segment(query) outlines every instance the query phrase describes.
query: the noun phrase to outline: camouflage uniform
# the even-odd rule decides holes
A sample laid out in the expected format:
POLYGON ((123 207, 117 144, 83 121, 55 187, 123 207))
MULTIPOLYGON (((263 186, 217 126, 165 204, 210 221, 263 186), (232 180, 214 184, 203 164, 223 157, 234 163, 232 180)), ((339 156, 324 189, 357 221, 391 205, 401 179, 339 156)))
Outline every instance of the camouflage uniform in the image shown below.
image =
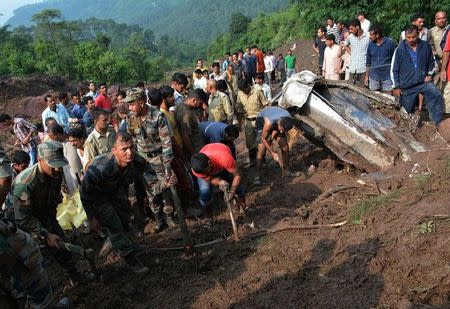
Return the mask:
MULTIPOLYGON (((0 282, 3 288, 10 288, 13 299, 21 299, 26 298, 26 308, 44 308, 50 305, 52 298, 52 291, 48 281, 47 274, 42 266, 43 258, 36 242, 32 239, 31 235, 19 230, 9 232, 0 232, 0 277, 7 279, 0 282), (8 281, 9 278, 11 286, 7 287, 8 281)), ((0 218, 0 225, 8 222, 0 218)))
POLYGON ((149 203, 152 211, 156 217, 161 216, 162 211, 167 216, 171 216, 174 211, 170 188, 165 187, 166 169, 170 169, 173 158, 172 143, 171 137, 173 136, 172 130, 164 113, 156 107, 152 106, 148 106, 149 110, 145 118, 132 116, 127 119, 127 129, 132 135, 136 145, 138 153, 150 163, 151 169, 143 175, 144 181, 149 203))
POLYGON ((88 218, 95 217, 101 226, 107 229, 113 248, 116 248, 123 257, 133 252, 136 246, 126 235, 129 230, 129 223, 131 212, 131 206, 128 197, 128 193, 129 185, 140 175, 144 173, 152 174, 148 163, 141 157, 136 155, 133 163, 124 170, 119 170, 114 156, 111 152, 95 158, 92 163, 88 168, 84 176, 81 187, 81 199, 88 218))
POLYGON ((11 165, 11 163, 5 152, 1 146, 0 149, 0 178, 4 178, 11 177, 13 171, 11 165))
MULTIPOLYGON (((64 233, 56 218, 56 208, 62 201, 61 187, 62 181, 62 173, 54 177, 45 176, 38 163, 26 169, 15 178, 10 192, 7 199, 11 204, 14 213, 15 223, 26 231, 36 237, 42 236, 49 232, 58 235, 61 239, 65 238, 64 233)), ((63 145, 57 142, 49 141, 38 146, 38 156, 45 161, 52 167, 61 167, 68 164, 63 155, 63 145)), ((61 266, 62 266, 70 273, 76 273, 72 259, 71 253, 62 249, 51 247, 49 250, 61 266)))
MULTIPOLYGON (((13 169, 12 169, 10 161, 6 155, 3 149, 3 148, 0 147, 0 180, 1 178, 3 182, 4 181, 3 185, 0 189, 1 192, 3 196, 6 196, 9 190, 9 187, 11 183, 11 178, 14 177, 13 169)), ((1 207, 0 212, 0 217, 4 216, 5 217, 12 217, 11 213, 11 209, 9 205, 6 200, 5 204, 1 207)))

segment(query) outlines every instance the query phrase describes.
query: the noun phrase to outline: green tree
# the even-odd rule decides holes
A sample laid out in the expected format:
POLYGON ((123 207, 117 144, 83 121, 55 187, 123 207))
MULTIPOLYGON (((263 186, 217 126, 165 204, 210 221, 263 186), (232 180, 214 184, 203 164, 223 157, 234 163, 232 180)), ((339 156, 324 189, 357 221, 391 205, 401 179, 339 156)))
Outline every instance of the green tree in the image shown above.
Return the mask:
POLYGON ((55 21, 62 18, 61 11, 54 9, 46 9, 39 13, 32 15, 32 21, 36 23, 36 32, 38 35, 40 40, 38 42, 37 46, 39 55, 42 56, 42 59, 47 62, 47 67, 56 74, 55 70, 50 68, 50 64, 49 60, 56 60, 56 64, 58 72, 62 72, 61 58, 56 41, 55 34, 56 29, 56 25, 55 21), (51 53, 55 54, 53 55, 45 56, 45 53, 51 53))
POLYGON ((240 12, 235 12, 231 15, 229 27, 229 32, 230 32, 232 36, 238 37, 247 31, 249 25, 251 21, 251 19, 240 12))

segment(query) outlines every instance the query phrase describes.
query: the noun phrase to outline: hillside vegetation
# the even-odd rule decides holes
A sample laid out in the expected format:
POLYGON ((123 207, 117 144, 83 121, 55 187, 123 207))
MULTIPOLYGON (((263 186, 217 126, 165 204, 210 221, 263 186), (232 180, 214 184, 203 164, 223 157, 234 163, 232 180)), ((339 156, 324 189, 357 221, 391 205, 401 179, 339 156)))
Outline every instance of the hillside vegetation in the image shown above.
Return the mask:
POLYGON ((291 0, 290 6, 270 15, 260 14, 252 21, 235 15, 234 24, 229 25, 229 31, 219 36, 211 43, 208 54, 211 58, 224 55, 225 52, 236 50, 252 44, 257 44, 265 49, 274 49, 287 42, 299 38, 312 38, 315 34, 318 27, 325 24, 326 17, 331 15, 337 20, 351 21, 356 18, 356 14, 360 11, 366 12, 371 23, 383 27, 385 34, 398 41, 400 33, 409 23, 411 15, 419 12, 425 14, 427 24, 431 27, 434 26, 434 15, 439 9, 450 13, 450 1, 439 1, 435 0, 427 1, 385 0, 366 0, 360 1, 344 0, 340 1, 324 0, 291 0))
MULTIPOLYGON (((212 2, 207 6, 207 0, 200 0, 196 2, 175 0, 151 2, 155 11, 162 10, 166 15, 154 19, 152 23, 161 23, 177 10, 169 10, 167 6, 178 4, 177 9, 186 8, 184 14, 180 13, 165 27, 159 27, 153 31, 140 25, 121 23, 112 19, 100 19, 108 16, 131 16, 125 8, 118 6, 121 1, 115 1, 114 6, 108 5, 106 1, 92 1, 89 7, 87 0, 79 0, 79 6, 94 12, 98 9, 95 5, 103 3, 103 15, 75 21, 67 20, 68 15, 72 18, 80 13, 74 10, 67 15, 56 9, 47 9, 31 16, 31 27, 0 27, 0 74, 24 75, 36 72, 65 76, 74 80, 90 80, 125 83, 131 84, 141 80, 149 82, 161 80, 167 72, 187 66, 191 67, 198 57, 205 58, 208 64, 229 51, 234 51, 256 43, 264 49, 274 49, 295 39, 305 39, 312 38, 318 26, 323 25, 327 16, 331 15, 336 19, 351 21, 361 9, 368 13, 368 19, 385 29, 385 34, 397 39, 402 29, 409 24, 410 16, 416 12, 424 12, 429 27, 433 26, 434 14, 439 10, 450 12, 450 1, 410 2, 404 0, 371 0, 359 1, 355 4, 349 0, 345 0, 335 3, 330 0, 292 0, 285 8, 261 13, 253 19, 233 1, 212 2), (218 28, 223 34, 213 36, 213 40, 200 43, 202 31, 212 33, 218 28), (190 23, 180 25, 179 21, 187 19, 197 22, 197 31, 195 35, 188 36, 190 23), (162 28, 178 27, 177 36, 158 35, 162 28), (210 26, 200 26, 205 21, 209 22, 210 26), (214 15, 217 11, 222 11, 223 15, 214 15)), ((129 5, 142 4, 142 9, 134 11, 133 22, 140 23, 138 16, 150 5, 147 1, 136 1, 129 5)), ((59 6, 74 2, 67 0, 49 1, 38 5, 59 6)), ((246 1, 247 10, 254 4, 253 13, 258 10, 257 1, 246 1)), ((281 6, 284 1, 275 1, 271 4, 281 6)))
POLYGON ((168 35, 174 38, 200 42, 207 42, 226 29, 232 13, 238 11, 249 17, 254 17, 260 12, 274 12, 289 4, 289 0, 273 0, 269 1, 249 0, 244 1, 236 0, 209 1, 205 0, 135 0, 131 1, 123 0, 48 0, 41 3, 27 5, 17 9, 7 23, 14 27, 21 25, 30 26, 33 15, 45 9, 58 9, 67 20, 83 20, 93 17, 104 19, 111 19, 118 23, 136 24, 153 31, 157 36, 168 35))

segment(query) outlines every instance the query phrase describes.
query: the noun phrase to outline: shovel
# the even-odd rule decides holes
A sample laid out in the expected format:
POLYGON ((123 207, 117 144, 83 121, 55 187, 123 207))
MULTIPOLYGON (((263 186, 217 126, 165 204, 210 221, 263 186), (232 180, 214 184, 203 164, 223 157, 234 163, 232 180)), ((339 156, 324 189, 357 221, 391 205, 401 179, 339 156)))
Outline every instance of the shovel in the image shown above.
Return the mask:
POLYGON ((236 221, 235 220, 232 208, 230 202, 229 197, 229 193, 228 189, 224 189, 224 197, 225 203, 229 211, 231 223, 232 223, 233 232, 234 234, 234 238, 236 242, 240 240, 239 239, 236 221))

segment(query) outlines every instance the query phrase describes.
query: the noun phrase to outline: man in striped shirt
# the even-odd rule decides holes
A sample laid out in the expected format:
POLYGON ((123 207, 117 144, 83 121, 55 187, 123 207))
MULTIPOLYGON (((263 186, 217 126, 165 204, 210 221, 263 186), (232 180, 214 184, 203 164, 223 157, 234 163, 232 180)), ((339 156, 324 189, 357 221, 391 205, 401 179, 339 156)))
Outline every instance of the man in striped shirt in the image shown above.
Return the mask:
POLYGON ((369 37, 361 28, 359 20, 355 20, 349 24, 350 35, 348 36, 345 48, 350 55, 350 67, 349 65, 350 79, 354 83, 358 82, 362 84, 364 83, 366 69, 367 53, 368 46, 370 41, 369 37))
POLYGON ((22 118, 17 117, 11 118, 11 116, 7 114, 0 114, 0 123, 5 123, 12 126, 14 133, 19 141, 23 151, 27 152, 30 157, 30 165, 37 163, 36 151, 37 147, 37 141, 32 137, 34 132, 36 132, 36 127, 32 124, 22 118))
POLYGON ((326 22, 327 23, 326 30, 326 35, 334 34, 336 42, 339 46, 340 40, 340 35, 339 30, 337 26, 334 21, 334 18, 330 16, 328 16, 326 22))

